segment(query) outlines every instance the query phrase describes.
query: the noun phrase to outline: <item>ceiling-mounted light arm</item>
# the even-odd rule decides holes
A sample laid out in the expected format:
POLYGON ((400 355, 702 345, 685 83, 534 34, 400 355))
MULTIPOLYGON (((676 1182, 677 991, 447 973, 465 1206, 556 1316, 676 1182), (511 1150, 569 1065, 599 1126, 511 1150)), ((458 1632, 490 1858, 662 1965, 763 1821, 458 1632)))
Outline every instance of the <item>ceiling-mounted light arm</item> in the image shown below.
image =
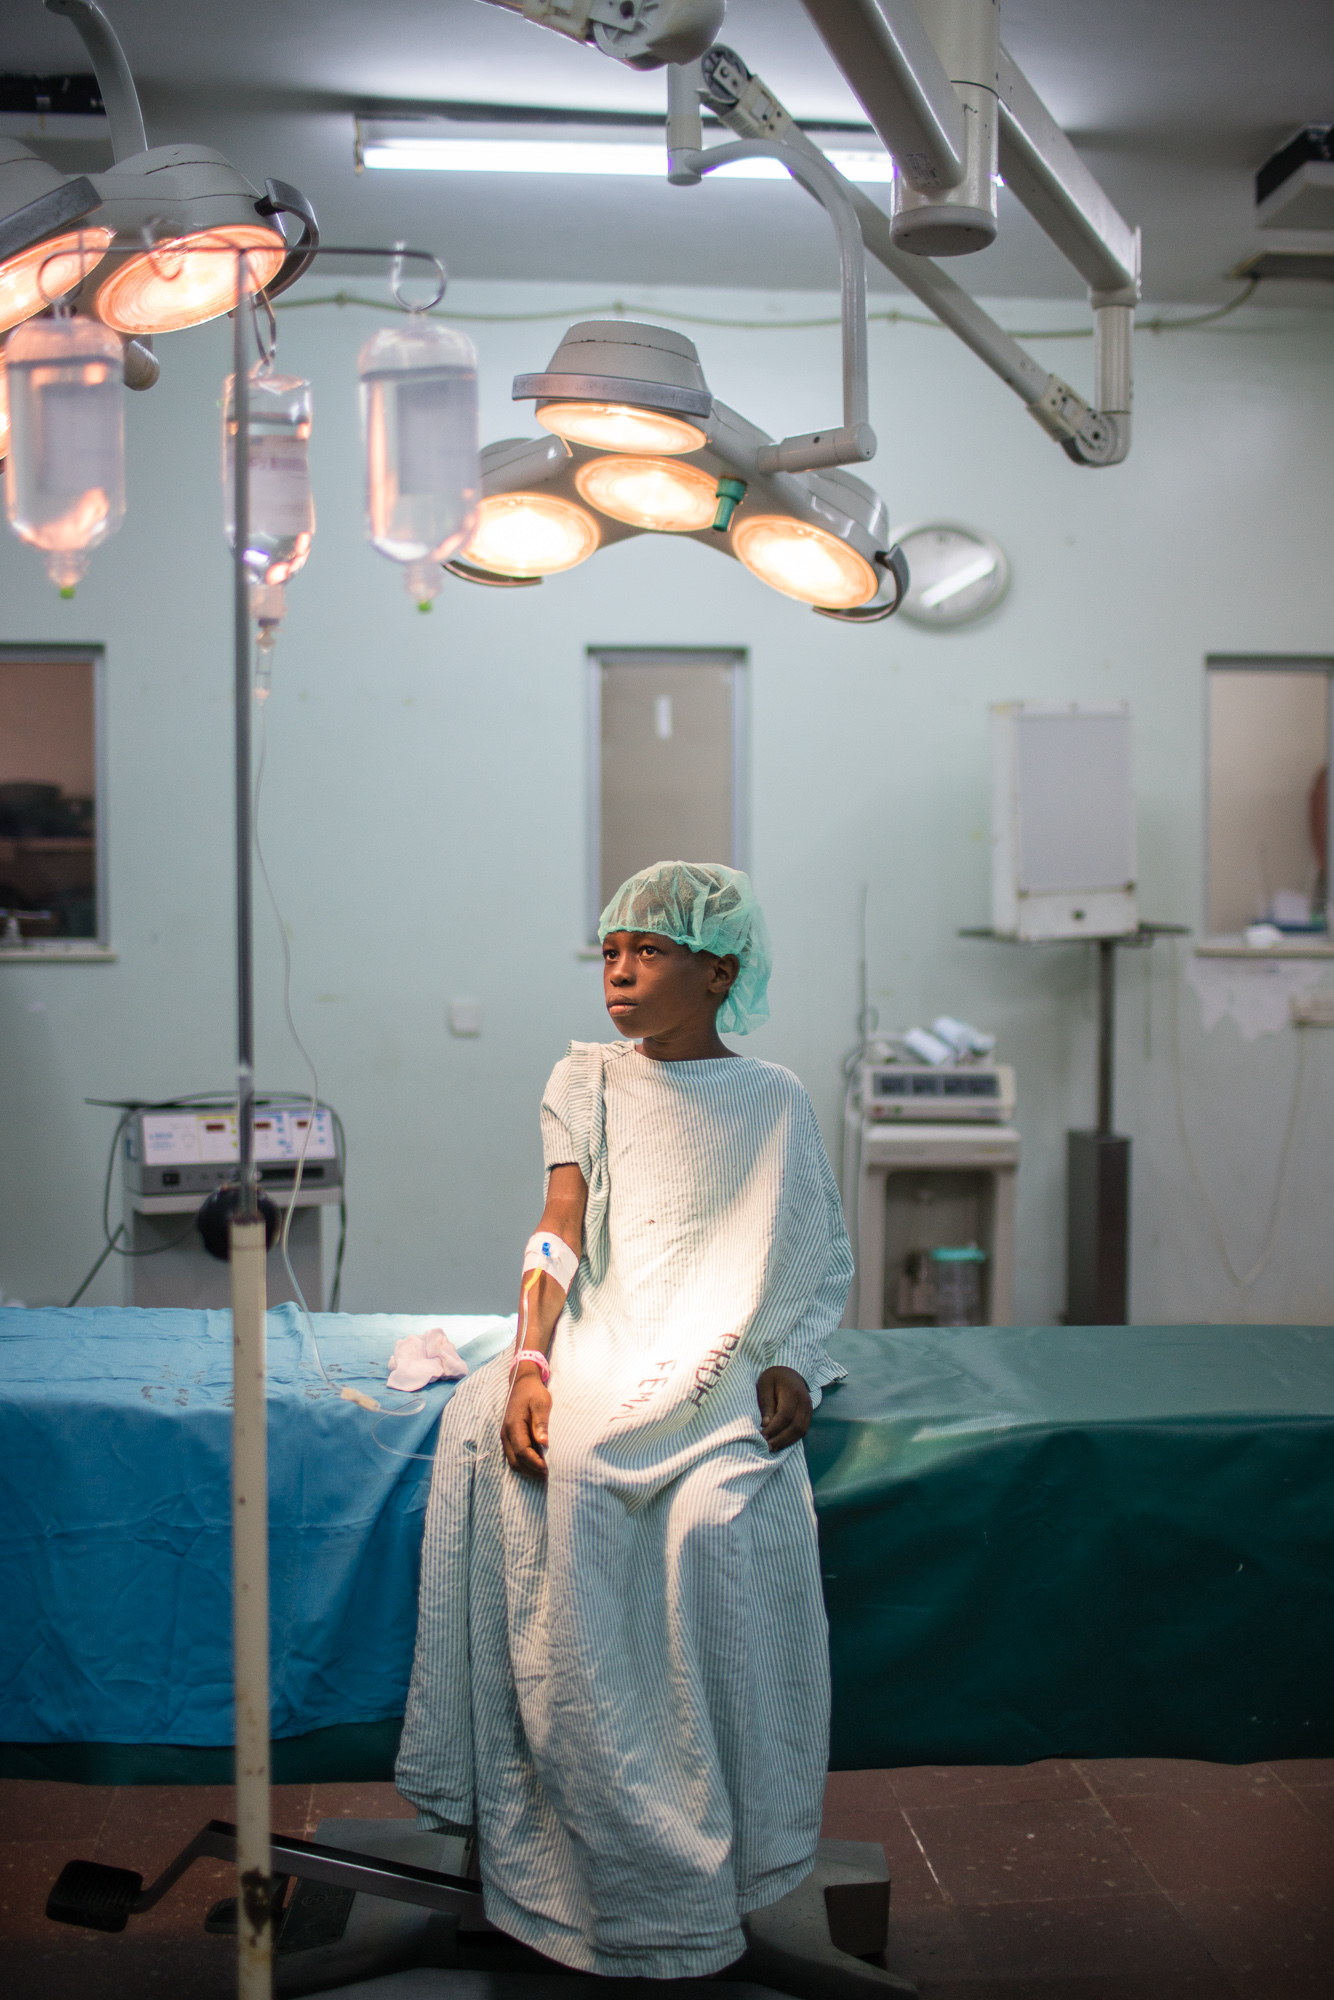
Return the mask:
POLYGON ((700 56, 714 40, 724 19, 725 0, 488 0, 578 42, 591 42, 603 53, 637 69, 659 68, 666 64, 688 62, 700 56))
MULTIPOLYGON (((790 437, 758 449, 756 464, 761 473, 797 472, 866 462, 875 455, 876 441, 869 419, 865 252, 858 218, 845 184, 816 148, 812 157, 777 140, 750 138, 703 150, 689 144, 673 143, 669 132, 669 172, 676 185, 686 184, 736 160, 774 157, 827 211, 835 230, 840 253, 843 386, 843 421, 840 427, 790 437)), ((682 84, 678 82, 672 116, 677 135, 684 133, 687 124, 681 104, 682 84)))
POLYGON ((124 52, 112 26, 94 0, 44 0, 48 11, 68 18, 83 43, 92 64, 109 125, 113 156, 117 162, 147 150, 147 139, 138 96, 124 52))
POLYGON ((752 74, 737 53, 718 45, 703 62, 709 106, 730 129, 744 136, 760 132, 779 137, 788 151, 818 162, 838 181, 857 214, 865 248, 1018 396, 1034 417, 1075 463, 1099 467, 1121 462, 1130 448, 1129 418, 1118 413, 1129 408, 1129 326, 1123 319, 1114 333, 1109 323, 1117 316, 1095 303, 1095 335, 1103 327, 1107 359, 1105 371, 1095 364, 1100 404, 1109 414, 1101 414, 1060 377, 1045 369, 931 258, 902 252, 893 242, 890 217, 865 192, 842 177, 759 77, 752 74), (1119 399, 1101 403, 1104 393, 1119 399), (1122 351, 1112 350, 1116 338, 1122 351))
POLYGON ((911 0, 803 0, 807 12, 901 172, 914 188, 926 192, 958 187, 966 172, 965 114, 949 76, 911 0))
POLYGON ((1124 221, 1018 66, 1001 45, 998 58, 998 92, 1001 113, 999 166, 1005 183, 1028 210, 1043 231, 1094 292, 1114 292, 1127 287, 1138 297, 1140 270, 1140 233, 1124 221))
POLYGON ((292 214, 302 223, 302 233, 296 245, 292 247, 276 275, 265 289, 270 300, 289 289, 304 274, 314 260, 320 245, 319 226, 312 205, 302 192, 289 184, 270 178, 265 181, 265 196, 255 203, 257 214, 264 217, 292 214))

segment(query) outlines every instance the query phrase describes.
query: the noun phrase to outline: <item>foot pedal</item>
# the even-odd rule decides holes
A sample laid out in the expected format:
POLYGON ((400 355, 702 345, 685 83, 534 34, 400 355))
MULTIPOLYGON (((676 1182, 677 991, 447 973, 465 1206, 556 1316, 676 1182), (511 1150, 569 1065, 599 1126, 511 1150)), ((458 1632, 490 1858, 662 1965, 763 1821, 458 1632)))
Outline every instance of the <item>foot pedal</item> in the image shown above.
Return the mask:
POLYGON ((105 1864, 76 1860, 65 1865, 46 1903, 46 1914, 49 1919, 109 1933, 123 1932, 143 1885, 143 1877, 138 1873, 105 1864))

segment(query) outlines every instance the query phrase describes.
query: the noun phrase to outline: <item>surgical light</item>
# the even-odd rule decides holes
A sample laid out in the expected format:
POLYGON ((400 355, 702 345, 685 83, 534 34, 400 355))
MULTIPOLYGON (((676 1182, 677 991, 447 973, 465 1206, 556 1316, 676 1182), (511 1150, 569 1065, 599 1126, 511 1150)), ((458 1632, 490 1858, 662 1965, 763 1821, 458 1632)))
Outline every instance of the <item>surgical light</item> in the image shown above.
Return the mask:
POLYGON ((591 556, 600 544, 598 525, 584 509, 555 495, 537 492, 495 495, 480 502, 476 531, 459 555, 462 563, 503 577, 536 578, 570 569, 591 556))
POLYGON ((96 282, 90 309, 106 324, 127 335, 145 335, 186 329, 219 317, 235 304, 238 281, 237 258, 226 252, 247 251, 242 287, 247 296, 265 287, 277 274, 287 255, 285 243, 274 230, 255 224, 242 224, 168 238, 120 259, 112 257, 109 273, 96 282))
POLYGON ((477 525, 480 488, 475 348, 464 334, 414 313, 403 326, 382 329, 363 346, 358 360, 366 462, 367 528, 372 544, 389 559, 406 566, 408 589, 423 610, 438 590, 438 567, 462 549, 477 525))
POLYGON ((623 405, 569 402, 540 405, 536 411, 537 421, 547 430, 572 442, 615 452, 654 452, 675 454, 696 451, 706 442, 704 432, 687 420, 661 412, 623 405))
POLYGON ((515 378, 514 399, 535 401, 538 423, 560 438, 596 449, 650 455, 690 453, 706 443, 705 424, 713 405, 693 343, 672 331, 630 321, 582 321, 568 330, 545 372, 515 378))
POLYGON ((21 539, 44 553, 47 573, 66 598, 86 572, 88 555, 119 529, 125 513, 122 349, 120 339, 108 329, 81 317, 31 319, 9 336, 6 354, 12 436, 6 467, 6 506, 10 525, 21 539))
POLYGON ((741 516, 730 531, 737 558, 758 578, 786 595, 820 608, 848 609, 865 604, 875 596, 880 583, 870 563, 840 538, 792 517, 768 514, 741 516))
POLYGON ((670 532, 694 532, 711 527, 718 506, 716 479, 692 465, 672 461, 616 455, 592 460, 580 466, 574 478, 579 494, 602 512, 641 529, 670 532))
POLYGON ((112 240, 112 231, 102 227, 85 227, 44 241, 0 264, 0 334, 49 308, 57 298, 74 289, 93 269, 112 240))

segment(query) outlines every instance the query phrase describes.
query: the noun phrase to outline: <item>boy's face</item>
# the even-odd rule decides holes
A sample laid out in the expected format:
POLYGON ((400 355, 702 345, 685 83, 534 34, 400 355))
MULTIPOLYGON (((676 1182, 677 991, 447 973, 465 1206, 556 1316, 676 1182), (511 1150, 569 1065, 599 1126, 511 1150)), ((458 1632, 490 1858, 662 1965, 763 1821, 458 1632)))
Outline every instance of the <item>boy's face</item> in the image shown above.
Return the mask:
POLYGON ((604 995, 609 1015, 623 1037, 638 1040, 661 1037, 677 1029, 712 1029, 718 1008, 737 976, 740 961, 734 956, 716 957, 708 953, 693 953, 684 946, 654 933, 618 931, 609 933, 603 943, 604 995))

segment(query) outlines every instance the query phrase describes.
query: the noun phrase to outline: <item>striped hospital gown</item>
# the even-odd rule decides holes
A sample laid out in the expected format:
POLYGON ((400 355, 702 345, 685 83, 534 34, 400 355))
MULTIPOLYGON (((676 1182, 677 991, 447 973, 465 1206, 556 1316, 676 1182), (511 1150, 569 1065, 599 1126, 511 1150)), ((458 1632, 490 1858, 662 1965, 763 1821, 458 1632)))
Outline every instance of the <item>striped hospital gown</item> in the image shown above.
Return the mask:
POLYGON ((541 1108, 546 1166, 577 1162, 589 1186, 584 1254, 553 1342, 549 1475, 545 1486, 508 1471, 498 1435, 509 1382, 505 1355, 462 1384, 443 1417, 422 1558, 419 1637, 396 1781, 430 1824, 477 1824, 487 1915, 504 1930, 566 1965, 606 1975, 688 1978, 722 1968, 745 1949, 739 1917, 786 1894, 812 1867, 828 1756, 828 1655, 812 1500, 802 1447, 771 1454, 759 1431, 755 1384, 764 1367, 789 1365, 818 1392, 842 1373, 823 1348, 842 1315, 853 1267, 838 1198, 810 1101, 789 1071, 752 1058, 660 1063, 620 1044, 574 1044, 552 1074, 541 1108))

